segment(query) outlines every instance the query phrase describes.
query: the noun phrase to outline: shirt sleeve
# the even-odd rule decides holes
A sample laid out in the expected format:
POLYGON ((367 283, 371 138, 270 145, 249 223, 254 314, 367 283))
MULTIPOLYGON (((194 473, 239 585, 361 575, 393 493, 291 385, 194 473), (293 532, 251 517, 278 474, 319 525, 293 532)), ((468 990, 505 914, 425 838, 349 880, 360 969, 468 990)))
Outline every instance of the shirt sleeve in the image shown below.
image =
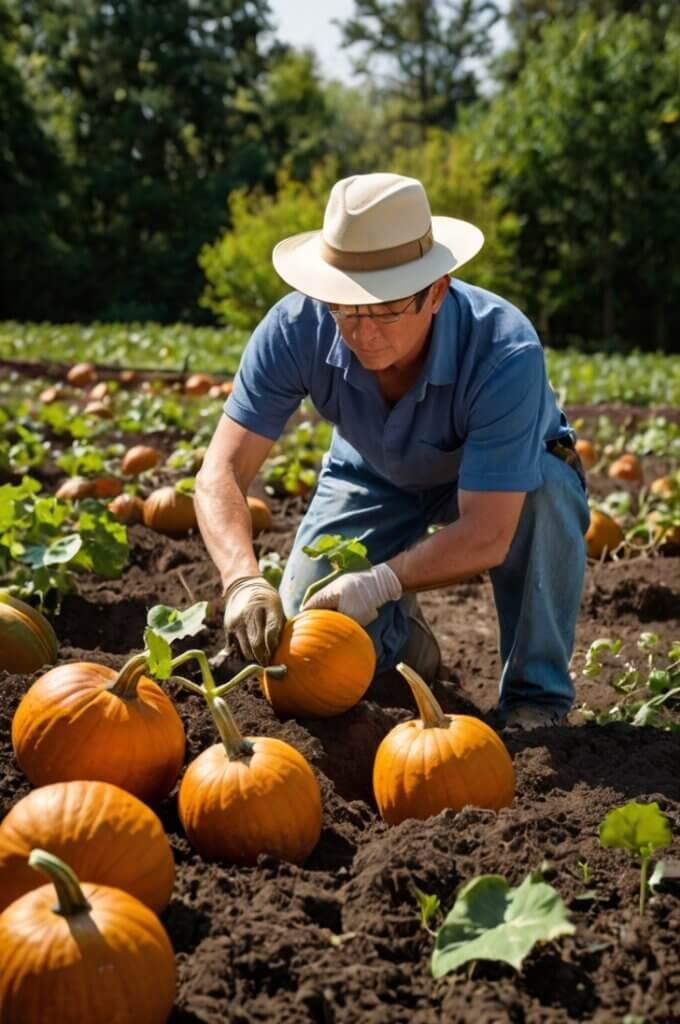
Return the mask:
POLYGON ((543 352, 538 345, 530 345, 516 350, 491 371, 474 396, 470 405, 467 434, 463 446, 463 456, 458 487, 470 491, 507 491, 526 492, 534 490, 542 484, 541 455, 544 450, 545 414, 548 385, 543 352))
POLYGON ((224 404, 225 414, 246 428, 272 440, 278 439, 290 417, 296 410, 308 391, 304 381, 304 373, 294 355, 294 327, 282 316, 280 307, 274 306, 254 331, 244 350, 239 368, 234 380, 233 389, 224 404))

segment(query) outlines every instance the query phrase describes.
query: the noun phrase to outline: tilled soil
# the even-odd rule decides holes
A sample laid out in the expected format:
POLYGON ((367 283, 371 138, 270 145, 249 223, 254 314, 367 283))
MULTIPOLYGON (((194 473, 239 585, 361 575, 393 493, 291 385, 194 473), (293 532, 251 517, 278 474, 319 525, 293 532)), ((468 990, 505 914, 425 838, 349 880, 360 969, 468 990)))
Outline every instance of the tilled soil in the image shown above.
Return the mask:
MULTIPOLYGON (((179 984, 172 1024, 275 1022, 279 1024, 408 1024, 591 1021, 601 1024, 680 1021, 680 881, 669 878, 649 901, 644 919, 637 914, 638 868, 631 854, 599 848, 598 826, 608 810, 629 800, 656 801, 671 820, 675 841, 666 858, 678 866, 680 826, 680 734, 619 724, 593 726, 574 713, 572 724, 506 738, 518 778, 515 805, 497 814, 471 808, 389 828, 378 818, 370 786, 374 752, 389 728, 415 712, 406 684, 392 674, 374 682, 363 701, 345 715, 327 721, 279 721, 252 679, 229 698, 244 734, 277 736, 296 746, 314 766, 321 787, 324 812, 322 838, 303 868, 263 856, 255 868, 203 864, 184 838, 177 817, 174 793, 156 808, 170 836, 178 869, 174 897, 163 918, 177 955, 179 984), (535 948, 519 971, 487 961, 434 982, 428 969, 433 939, 421 926, 413 887, 438 895, 447 910, 460 884, 481 873, 502 874, 514 885, 539 865, 569 907, 576 934, 535 948), (589 864, 595 896, 584 900, 580 861, 589 864)), ((147 609, 158 602, 180 606, 218 594, 218 579, 199 538, 169 541, 138 525, 130 530, 133 557, 121 580, 104 582, 85 577, 54 620, 64 660, 95 659, 116 667, 140 647, 147 609)), ((614 702, 612 691, 581 676, 584 652, 596 637, 615 635, 632 644, 642 630, 658 632, 665 642, 677 637, 680 617, 680 557, 669 556, 589 566, 574 658, 578 700, 600 708, 614 702)), ((486 715, 495 703, 499 664, 496 652, 496 624, 490 585, 481 577, 463 585, 423 595, 421 603, 441 642, 445 664, 436 694, 446 711, 486 715)), ((0 675, 0 813, 4 812, 31 788, 14 763, 9 736, 12 713, 33 677, 0 675)), ((196 696, 171 688, 188 733, 187 761, 217 739, 207 712, 196 696)), ((287 552, 303 503, 295 500, 276 503, 274 529, 260 538, 260 549, 287 552)), ((202 644, 211 656, 221 647, 218 602, 202 644)), ((220 680, 238 667, 234 661, 221 669, 220 680)))

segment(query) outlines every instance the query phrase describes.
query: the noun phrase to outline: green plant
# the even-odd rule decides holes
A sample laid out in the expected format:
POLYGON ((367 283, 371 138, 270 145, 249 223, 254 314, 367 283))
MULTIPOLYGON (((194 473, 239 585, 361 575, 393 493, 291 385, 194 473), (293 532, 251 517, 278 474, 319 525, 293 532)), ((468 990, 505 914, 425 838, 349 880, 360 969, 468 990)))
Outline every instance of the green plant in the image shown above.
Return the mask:
POLYGON ((648 884, 648 871, 652 855, 657 851, 671 844, 672 837, 669 819, 661 812, 658 803, 642 804, 632 801, 609 812, 598 829, 601 847, 626 849, 638 855, 641 863, 640 870, 639 908, 640 915, 644 913, 648 884))
POLYGON ((441 902, 439 898, 436 894, 427 894, 414 885, 414 891, 418 905, 420 914, 420 923, 422 927, 433 935, 437 934, 431 930, 428 923, 440 912, 441 906, 441 902))
POLYGON ((677 731, 680 727, 677 717, 677 708, 680 702, 680 641, 674 641, 663 656, 658 650, 660 639, 656 633, 642 632, 637 642, 637 648, 642 660, 623 660, 624 644, 620 639, 600 638, 591 644, 587 653, 583 673, 588 678, 607 681, 621 697, 616 704, 602 712, 593 711, 586 703, 580 709, 588 721, 600 724, 611 722, 626 722, 636 726, 654 726, 670 731, 677 731))

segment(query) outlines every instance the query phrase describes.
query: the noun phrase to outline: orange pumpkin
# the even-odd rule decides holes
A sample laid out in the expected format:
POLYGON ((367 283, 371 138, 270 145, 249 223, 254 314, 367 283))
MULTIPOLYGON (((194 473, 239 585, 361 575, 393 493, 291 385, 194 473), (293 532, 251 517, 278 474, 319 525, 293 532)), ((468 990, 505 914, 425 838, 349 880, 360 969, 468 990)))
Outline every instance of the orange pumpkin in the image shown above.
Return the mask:
POLYGON ((127 525, 143 522, 144 501, 140 497, 124 493, 117 496, 106 506, 117 521, 127 525))
POLYGON ((597 455, 593 443, 587 439, 580 439, 575 442, 575 449, 578 454, 585 469, 590 469, 597 463, 597 455))
POLYGON ((175 874, 172 851, 160 820, 146 805, 133 795, 109 783, 98 781, 69 781, 36 788, 12 807, 0 825, 0 911, 25 893, 40 886, 42 881, 26 862, 32 848, 41 847, 67 861, 80 877, 124 890, 143 902, 158 914, 162 913, 170 900, 175 874))
POLYGON ((93 481, 79 476, 75 476, 68 479, 61 483, 55 493, 55 497, 60 500, 78 501, 88 497, 92 497, 94 493, 94 485, 93 481))
POLYGON ((195 397, 205 395, 209 393, 211 387, 215 384, 214 378, 210 375, 205 373, 195 373, 188 377, 184 385, 184 390, 185 394, 195 397))
POLYGON ((205 860, 219 860, 242 865, 253 865, 260 854, 265 853, 299 864, 311 853, 320 836, 322 816, 320 791, 315 775, 305 758, 291 746, 275 738, 242 736, 225 701, 215 696, 208 703, 222 741, 202 752, 188 767, 180 786, 178 804, 180 820, 191 844, 205 860))
POLYGON ((372 641, 364 629, 350 617, 334 610, 306 610, 291 618, 284 626, 277 649, 271 660, 272 665, 286 665, 287 673, 283 679, 271 678, 265 668, 260 675, 260 684, 264 694, 279 716, 328 717, 340 714, 355 705, 366 692, 375 672, 376 656, 372 641))
POLYGON ((100 381, 91 388, 88 394, 88 401, 101 401, 106 399, 109 395, 109 384, 105 381, 100 381))
POLYGON ((144 501, 144 523, 149 527, 157 532, 175 538, 184 536, 192 529, 197 528, 197 521, 194 503, 192 496, 178 491, 172 486, 167 486, 154 490, 144 501))
POLYGON ((247 496, 247 502, 251 516, 253 536, 257 536, 260 532, 272 529, 272 517, 271 510, 266 502, 254 496, 247 496))
POLYGON ((613 479, 619 479, 639 483, 642 479, 642 470, 640 462, 637 456, 632 453, 624 453, 610 465, 608 472, 608 476, 613 479))
POLYGON ((41 403, 47 405, 52 404, 60 398, 60 390, 58 386, 51 386, 42 390, 39 394, 38 398, 41 403))
POLYGON ((28 674, 36 671, 46 664, 54 664, 58 655, 58 642, 55 632, 46 618, 38 611, 19 599, 12 597, 7 593, 0 591, 0 669, 13 673, 28 674))
POLYGON ((81 362, 73 365, 69 370, 66 376, 68 383, 74 387, 90 387, 96 382, 97 378, 96 366, 92 363, 86 362, 81 362))
POLYGON ((0 916, 0 1021, 27 1024, 55 1020, 65 1024, 165 1024, 171 1012, 176 988, 176 970, 172 946, 157 916, 139 900, 117 888, 85 882, 81 886, 75 874, 64 862, 42 850, 34 849, 29 858, 30 865, 45 873, 51 881, 17 899, 0 916))
POLYGON ((420 713, 420 718, 403 722, 394 727, 382 741, 376 753, 373 772, 373 790, 380 814, 388 824, 395 825, 408 818, 425 819, 447 808, 459 810, 468 805, 496 810, 511 805, 514 797, 514 773, 511 758, 500 737, 480 719, 464 715, 445 715, 426 684, 414 670, 401 663, 396 667, 410 685, 420 713))
POLYGON ((675 494, 680 491, 680 482, 678 478, 671 475, 654 479, 650 486, 650 491, 654 496, 662 498, 665 500, 672 500, 675 494))
POLYGON ((113 419, 113 413, 109 403, 103 401, 89 401, 85 406, 83 412, 85 416, 92 416, 99 419, 113 419))
POLYGON ((144 445, 135 445, 127 450, 122 460, 121 468, 123 473, 127 476, 136 476, 158 465, 162 458, 162 453, 155 447, 144 445))
POLYGON ((93 497, 100 499, 104 499, 113 498, 120 494, 122 490, 122 483, 114 477, 108 476, 94 478, 93 485, 93 497))
POLYGON ((585 536, 588 557, 599 559, 605 553, 612 553, 624 539, 623 531, 616 521, 606 513, 592 509, 590 524, 585 536))
POLYGON ((141 654, 129 660, 119 672, 96 663, 82 662, 59 665, 36 680, 21 700, 12 721, 12 742, 18 764, 33 784, 39 786, 61 781, 87 779, 111 782, 147 801, 160 800, 170 792, 178 777, 184 757, 185 737, 183 725, 172 702, 156 683, 143 675, 146 660, 141 654))

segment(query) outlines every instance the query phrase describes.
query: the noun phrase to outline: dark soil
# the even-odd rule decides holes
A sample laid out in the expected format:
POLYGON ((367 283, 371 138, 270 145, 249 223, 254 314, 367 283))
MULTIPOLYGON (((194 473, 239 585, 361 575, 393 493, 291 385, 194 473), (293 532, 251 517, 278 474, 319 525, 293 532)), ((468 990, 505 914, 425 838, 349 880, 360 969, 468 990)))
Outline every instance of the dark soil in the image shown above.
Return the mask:
MULTIPOLYGON (((275 1022, 279 1024, 428 1024, 591 1021, 600 1024, 680 1021, 680 882, 668 878, 649 902, 644 919, 637 914, 638 868, 631 854, 600 849, 597 828, 607 811, 629 800, 656 801, 669 817, 676 840, 666 858, 677 865, 680 830, 680 734, 619 724, 595 727, 574 711, 572 724, 506 738, 517 772, 517 795, 513 807, 497 814, 471 808, 389 828, 377 816, 370 785, 373 755, 390 727, 415 712, 406 685, 389 675, 373 684, 361 704, 339 718, 322 721, 279 721, 252 680, 229 699, 243 732, 277 736, 296 746, 314 766, 323 792, 324 818, 321 841, 303 868, 263 856, 254 869, 205 864, 193 853, 179 826, 173 795, 156 808, 170 835, 178 869, 174 897, 163 918, 177 954, 179 981, 173 1024, 275 1022), (520 972, 486 961, 435 982, 428 971, 433 938, 420 926, 413 886, 438 895, 447 910, 459 885, 479 873, 498 873, 515 885, 540 864, 569 907, 576 934, 533 949, 520 972), (590 865, 596 897, 584 900, 579 861, 590 865)), ((121 580, 104 582, 85 577, 54 620, 65 660, 96 659, 115 667, 140 646, 148 606, 160 602, 179 606, 218 595, 218 578, 198 537, 172 542, 140 526, 131 529, 132 559, 121 580)), ((616 696, 602 684, 589 683, 581 673, 585 651, 597 636, 619 636, 633 647, 641 630, 658 632, 665 643, 678 636, 680 613, 680 558, 672 555, 589 566, 573 664, 578 686, 577 702, 605 708, 616 696)), ((499 667, 490 583, 483 578, 423 596, 421 602, 443 648, 444 668, 436 693, 446 711, 485 715, 494 707, 499 667)), ((0 711, 0 813, 30 790, 13 759, 9 737, 13 711, 32 678, 0 676, 4 697, 0 711)), ((216 739, 207 713, 194 695, 172 691, 188 731, 188 761, 216 739)), ((300 500, 276 503, 274 529, 259 539, 260 549, 287 552, 303 506, 300 500)), ((218 601, 203 644, 211 656, 221 647, 218 601)), ((220 679, 238 666, 234 661, 221 670, 220 679)))

